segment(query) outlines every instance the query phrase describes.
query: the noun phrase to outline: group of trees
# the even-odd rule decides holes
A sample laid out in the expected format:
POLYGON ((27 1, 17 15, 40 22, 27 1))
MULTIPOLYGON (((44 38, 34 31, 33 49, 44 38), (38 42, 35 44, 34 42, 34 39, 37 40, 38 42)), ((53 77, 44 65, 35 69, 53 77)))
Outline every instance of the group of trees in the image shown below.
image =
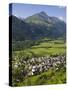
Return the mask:
POLYGON ((29 48, 31 48, 31 46, 37 45, 42 41, 38 40, 37 41, 33 40, 25 40, 23 41, 13 41, 12 43, 12 47, 13 51, 17 51, 22 50, 29 48))

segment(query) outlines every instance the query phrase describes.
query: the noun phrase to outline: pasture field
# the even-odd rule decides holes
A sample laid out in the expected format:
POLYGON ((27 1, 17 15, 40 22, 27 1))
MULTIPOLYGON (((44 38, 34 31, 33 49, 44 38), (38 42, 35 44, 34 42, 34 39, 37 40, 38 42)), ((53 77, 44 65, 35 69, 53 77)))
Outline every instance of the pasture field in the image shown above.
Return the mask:
POLYGON ((36 85, 43 85, 56 84, 61 84, 66 83, 66 76, 65 72, 66 72, 64 67, 61 68, 57 71, 55 71, 51 69, 46 72, 43 73, 39 75, 28 77, 22 82, 21 83, 17 83, 16 86, 25 86, 29 85, 27 86, 36 85))
POLYGON ((26 56, 33 57, 33 55, 37 56, 38 57, 44 56, 57 55, 62 55, 66 53, 66 44, 62 41, 64 40, 60 41, 62 40, 53 40, 55 41, 50 41, 41 43, 38 45, 33 46, 30 48, 26 49, 23 51, 24 50, 18 51, 13 52, 15 53, 15 55, 19 56, 17 55, 22 56, 20 55, 26 56))
MULTIPOLYGON (((23 69, 24 70, 26 71, 27 70, 23 68, 26 67, 28 71, 28 66, 32 64, 29 63, 24 65, 25 64, 22 64, 23 61, 27 61, 26 62, 30 59, 32 58, 47 57, 55 57, 63 55, 67 54, 66 53, 66 45, 64 41, 62 40, 50 40, 50 41, 48 40, 47 42, 43 41, 45 42, 41 42, 37 45, 32 46, 29 48, 23 50, 17 51, 13 51, 12 54, 12 68, 13 66, 12 70, 13 86, 24 86, 37 85, 41 85, 56 84, 61 84, 66 83, 66 69, 64 64, 60 64, 60 65, 57 71, 52 68, 51 68, 48 70, 36 75, 26 76, 24 76, 24 80, 22 75, 21 73, 23 69), (20 63, 20 64, 19 66, 15 66, 18 64, 20 63)), ((36 66, 36 61, 35 64, 36 66)))

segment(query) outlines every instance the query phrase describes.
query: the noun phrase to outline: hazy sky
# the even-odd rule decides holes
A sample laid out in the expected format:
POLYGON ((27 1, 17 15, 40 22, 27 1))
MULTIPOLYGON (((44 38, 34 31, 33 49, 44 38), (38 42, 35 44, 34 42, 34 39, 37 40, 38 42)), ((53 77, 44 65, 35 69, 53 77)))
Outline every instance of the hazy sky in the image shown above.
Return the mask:
MULTIPOLYGON (((57 6, 43 5, 36 5, 32 4, 34 5, 30 4, 25 4, 15 3, 13 4, 12 5, 12 14, 18 17, 25 18, 32 15, 36 13, 38 13, 42 11, 46 12, 49 16, 53 16, 58 17, 58 18, 63 20, 66 21, 66 7, 61 6, 57 6)), ((11 6, 9 10, 10 10, 11 13, 11 6)))

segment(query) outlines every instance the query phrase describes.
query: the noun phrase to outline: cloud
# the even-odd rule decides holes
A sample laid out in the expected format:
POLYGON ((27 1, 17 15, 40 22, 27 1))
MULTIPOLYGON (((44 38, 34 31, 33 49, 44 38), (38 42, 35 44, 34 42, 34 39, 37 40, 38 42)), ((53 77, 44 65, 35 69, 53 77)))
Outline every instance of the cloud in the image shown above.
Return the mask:
POLYGON ((60 20, 64 21, 64 18, 61 16, 57 18, 61 19, 60 20))

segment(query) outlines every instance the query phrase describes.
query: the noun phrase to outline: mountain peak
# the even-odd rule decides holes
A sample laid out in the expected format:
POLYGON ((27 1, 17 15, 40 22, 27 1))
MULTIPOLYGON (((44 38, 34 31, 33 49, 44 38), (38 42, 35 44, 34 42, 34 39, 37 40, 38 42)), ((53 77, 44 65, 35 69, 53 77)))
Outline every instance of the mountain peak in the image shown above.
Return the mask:
POLYGON ((40 17, 41 18, 44 20, 49 20, 49 16, 47 15, 48 14, 43 11, 42 11, 39 13, 38 14, 40 17))
POLYGON ((43 14, 48 15, 43 11, 42 11, 38 14, 43 14))
POLYGON ((42 11, 39 13, 38 14, 44 17, 45 16, 49 17, 48 16, 47 13, 46 13, 43 11, 42 11))

